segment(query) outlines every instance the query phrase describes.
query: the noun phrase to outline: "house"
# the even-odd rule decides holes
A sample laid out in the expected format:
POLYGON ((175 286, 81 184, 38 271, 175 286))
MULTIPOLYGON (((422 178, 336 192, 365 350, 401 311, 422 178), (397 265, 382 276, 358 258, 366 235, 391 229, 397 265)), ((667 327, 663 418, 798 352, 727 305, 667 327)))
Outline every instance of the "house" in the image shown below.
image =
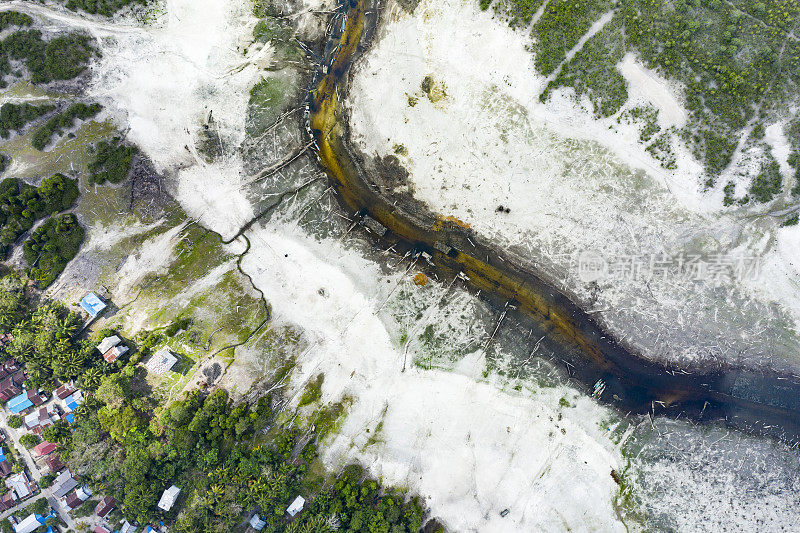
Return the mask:
POLYGON ((9 410, 12 414, 18 414, 31 407, 34 405, 30 399, 26 391, 14 397, 8 401, 7 406, 9 410))
POLYGON ((14 492, 15 497, 17 501, 30 497, 37 488, 35 484, 28 478, 27 474, 24 471, 7 478, 5 481, 6 486, 14 492))
POLYGON ((98 516, 102 518, 107 516, 114 507, 116 502, 113 497, 107 496, 95 507, 95 512, 98 516))
POLYGON ((73 510, 78 507, 82 504, 82 500, 80 500, 75 492, 70 492, 63 500, 64 504, 69 510, 73 510))
POLYGON ((4 493, 0 499, 0 512, 10 509, 16 505, 13 494, 11 491, 4 493))
POLYGON ((119 533, 135 533, 137 529, 137 528, 132 525, 126 520, 125 520, 119 530, 119 533))
POLYGON ((80 301, 80 305, 89 315, 93 319, 97 317, 107 306, 94 292, 90 292, 80 301))
POLYGON ((35 514, 31 514, 23 520, 14 526, 15 533, 31 533, 36 530, 40 527, 45 524, 47 517, 41 515, 35 514))
POLYGON ((54 395, 58 397, 61 400, 63 400, 77 390, 71 382, 60 385, 54 392, 54 395))
POLYGON ((58 455, 54 454, 53 455, 49 455, 45 458, 45 462, 48 468, 51 473, 56 473, 64 469, 65 466, 58 455))
POLYGON ((18 414, 31 407, 32 406, 39 406, 47 401, 47 397, 44 391, 29 389, 22 392, 8 401, 7 406, 12 413, 13 414, 18 414))
POLYGON ((59 498, 63 498, 71 491, 76 488, 78 484, 69 469, 65 469, 57 476, 53 483, 53 487, 52 492, 55 497, 59 498))
POLYGON ((57 449, 57 445, 46 441, 44 441, 34 446, 33 450, 36 454, 40 456, 44 456, 48 455, 53 452, 57 449))
POLYGON ((76 490, 76 495, 82 502, 85 501, 91 497, 92 493, 91 489, 87 487, 81 487, 76 490))
POLYGON ((83 402, 84 398, 82 391, 76 390, 75 392, 63 399, 64 409, 67 414, 77 409, 79 405, 83 402))
POLYGON ((163 347, 157 352, 151 356, 145 366, 149 371, 160 375, 169 370, 174 366, 177 361, 177 359, 173 353, 167 347, 163 347))
POLYGON ((171 487, 165 490, 160 499, 158 503, 158 508, 164 511, 169 511, 172 507, 176 501, 181 490, 181 489, 174 485, 171 486, 171 487))
POLYGON ((112 363, 129 351, 128 347, 120 344, 122 339, 116 335, 104 338, 97 347, 98 351, 102 354, 105 361, 109 363, 112 363))
POLYGON ((0 447, 0 477, 5 478, 10 475, 13 471, 12 465, 7 459, 4 452, 3 448, 0 447))
POLYGON ((259 517, 258 514, 254 514, 249 523, 252 528, 258 531, 262 530, 266 524, 266 522, 259 517))
POLYGON ((293 517, 300 512, 303 508, 306 500, 302 496, 298 495, 297 497, 290 505, 287 509, 288 514, 293 517))
POLYGON ((22 392, 21 386, 14 381, 13 376, 8 376, 0 380, 0 398, 4 401, 8 401, 12 398, 18 395, 22 392))
POLYGON ((29 389, 27 391, 28 397, 34 406, 39 406, 43 404, 47 401, 48 397, 46 393, 40 389, 38 390, 29 389))
POLYGON ((102 526, 97 526, 93 531, 93 533, 111 533, 110 530, 102 526))
POLYGON ((112 348, 103 354, 103 357, 106 362, 111 363, 115 362, 120 357, 129 351, 128 347, 123 345, 119 345, 112 348))
POLYGON ((0 334, 0 348, 4 348, 14 340, 14 336, 10 333, 2 333, 4 334, 0 334))
POLYGON ((60 417, 56 410, 55 406, 51 404, 52 405, 35 410, 24 417, 23 420, 25 427, 37 435, 42 433, 44 428, 54 424, 60 417))
POLYGON ((103 338, 97 347, 98 351, 102 354, 106 353, 107 351, 121 343, 121 339, 118 335, 113 335, 103 338))

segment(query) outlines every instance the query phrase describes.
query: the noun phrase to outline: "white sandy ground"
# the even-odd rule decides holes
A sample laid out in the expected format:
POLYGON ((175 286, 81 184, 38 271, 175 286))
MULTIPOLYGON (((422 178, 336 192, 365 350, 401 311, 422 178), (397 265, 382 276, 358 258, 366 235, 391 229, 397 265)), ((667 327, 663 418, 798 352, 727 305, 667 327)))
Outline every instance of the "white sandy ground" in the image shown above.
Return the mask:
MULTIPOLYGON (((419 370, 413 366, 402 372, 404 355, 396 340, 408 318, 395 317, 385 303, 398 283, 419 295, 442 287, 416 288, 398 273, 384 274, 378 264, 344 248, 340 242, 314 240, 295 227, 275 221, 250 231, 253 247, 243 264, 272 304, 275 321, 301 328, 310 348, 299 356, 291 386, 296 398, 306 380, 324 371, 323 400, 336 401, 347 395, 353 400, 340 430, 323 449, 326 462, 335 468, 357 459, 389 483, 403 484, 425 496, 432 512, 454 529, 469 531, 623 531, 613 505, 616 489, 609 472, 623 463, 619 450, 605 435, 609 412, 573 391, 525 386, 517 393, 496 377, 482 378, 486 362, 479 351, 456 363, 453 372, 419 370), (561 410, 557 407, 560 396, 566 396, 576 407, 561 410), (505 519, 497 514, 506 507, 511 511, 505 519)), ((225 135, 236 141, 243 119, 250 73, 226 74, 239 60, 232 48, 252 22, 246 13, 247 1, 175 0, 167 4, 167 16, 160 26, 106 41, 92 94, 117 99, 115 111, 129 122, 131 135, 162 171, 193 165, 177 172, 179 196, 183 207, 210 228, 225 233, 238 226, 253 212, 237 184, 241 178, 239 158, 231 154, 212 165, 201 164, 183 148, 193 144, 192 132, 212 107, 225 135)), ((130 271, 159 269, 158 254, 171 255, 172 238, 154 238, 137 258, 130 258, 130 271)), ((667 484, 685 479, 681 463, 659 463, 658 478, 667 484)), ((719 488, 712 484, 703 493, 691 494, 693 501, 708 502, 713 512, 719 488)), ((117 241, 122 236, 106 229, 99 235, 89 235, 90 245, 117 241)), ((469 304, 464 302, 463 318, 452 322, 462 330, 459 337, 470 336, 469 304)), ((667 515, 684 514, 680 493, 674 493, 667 515)), ((757 494, 746 494, 750 507, 771 503, 757 494)), ((708 507, 692 515, 699 531, 708 507)), ((219 273, 212 271, 203 283, 212 283, 219 273)), ((455 300, 468 301, 471 297, 462 291, 455 300)), ((777 518, 791 522, 794 515, 783 513, 777 518)))
POLYGON ((300 384, 321 372, 325 374, 324 400, 335 401, 346 395, 356 399, 335 439, 325 447, 326 458, 335 466, 356 458, 387 483, 408 486, 426 496, 434 514, 458 531, 623 530, 612 506, 616 486, 610 476, 611 468, 618 468, 620 458, 612 443, 600 434, 598 422, 608 413, 585 399, 559 423, 556 408, 560 396, 570 391, 556 388, 534 396, 526 392, 508 394, 489 383, 476 381, 483 367, 482 361, 461 365, 470 375, 440 371, 425 371, 412 367, 402 373, 403 355, 376 311, 401 276, 393 274, 389 285, 377 265, 331 242, 318 242, 290 227, 266 227, 253 231, 253 249, 242 264, 270 299, 275 314, 302 328, 311 345, 301 358, 297 379, 300 384), (498 515, 505 507, 513 511, 504 519, 498 515), (378 443, 367 443, 372 435, 378 443))
MULTIPOLYGON (((512 245, 517 253, 534 262, 590 306, 622 336, 654 358, 685 363, 758 362, 781 367, 798 362, 798 327, 800 299, 790 248, 800 233, 799 227, 779 229, 770 217, 748 220, 749 211, 723 210, 721 186, 703 193, 702 167, 677 143, 673 143, 679 168, 666 172, 639 144, 637 126, 617 123, 616 117, 598 121, 574 103, 571 90, 559 89, 545 105, 537 99, 546 81, 535 74, 528 34, 513 31, 469 0, 423 0, 411 16, 397 9, 393 19, 377 36, 377 42, 358 64, 349 102, 355 138, 369 155, 393 153, 398 144, 404 146, 408 155, 399 158, 409 172, 414 193, 437 212, 454 215, 472 225, 478 233, 512 245), (677 278, 636 279, 629 275, 600 279, 595 301, 591 299, 591 287, 577 275, 575 260, 584 251, 598 252, 609 264, 636 257, 647 263, 658 254, 703 254, 705 262, 715 260, 715 253, 730 257, 759 258, 764 267, 720 284, 677 278), (419 88, 426 74, 444 85, 447 97, 433 104, 419 88), (512 210, 507 215, 495 212, 499 204, 512 210), (410 95, 419 97, 415 106, 408 105, 410 95)), ((646 103, 658 109, 661 126, 680 126, 686 119, 677 88, 627 55, 618 66, 630 85, 631 106, 646 103)), ((774 126, 768 136, 785 167, 786 148, 774 126)))
MULTIPOLYGON (((196 151, 197 133, 211 113, 225 146, 238 146, 244 138, 244 120, 249 88, 259 79, 272 52, 270 48, 255 45, 245 50, 252 37, 252 29, 256 21, 247 2, 207 0, 167 0, 165 13, 154 26, 143 32, 117 35, 105 42, 103 58, 96 67, 90 94, 109 104, 110 108, 118 113, 120 122, 129 125, 128 137, 146 152, 160 172, 178 171, 178 196, 188 214, 204 223, 214 210, 225 210, 242 219, 252 216, 252 208, 238 193, 242 163, 238 150, 225 153, 211 166, 196 151)), ((238 228, 230 226, 217 228, 225 235, 238 228)))
POLYGON ((629 99, 650 103, 659 110, 659 117, 662 126, 672 126, 681 127, 685 125, 687 118, 687 113, 675 96, 676 87, 672 86, 657 73, 643 66, 634 53, 628 52, 618 65, 618 69, 628 83, 629 99))

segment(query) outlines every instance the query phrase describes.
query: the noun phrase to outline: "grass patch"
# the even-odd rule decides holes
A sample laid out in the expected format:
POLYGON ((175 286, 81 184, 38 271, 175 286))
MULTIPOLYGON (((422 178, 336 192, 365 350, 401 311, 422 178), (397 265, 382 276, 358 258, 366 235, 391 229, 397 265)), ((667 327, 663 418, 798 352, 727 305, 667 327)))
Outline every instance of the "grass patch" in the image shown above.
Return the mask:
POLYGON ((306 385, 298 403, 298 407, 302 407, 316 402, 321 398, 322 392, 322 387, 324 380, 324 374, 320 373, 314 379, 309 381, 306 385))

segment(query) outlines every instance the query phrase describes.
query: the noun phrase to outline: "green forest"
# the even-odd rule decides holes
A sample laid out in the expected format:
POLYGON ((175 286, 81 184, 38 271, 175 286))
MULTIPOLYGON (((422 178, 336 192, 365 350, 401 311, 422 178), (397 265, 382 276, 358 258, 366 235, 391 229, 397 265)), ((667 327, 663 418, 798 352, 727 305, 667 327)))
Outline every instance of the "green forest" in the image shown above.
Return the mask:
MULTIPOLYGON (((689 147, 695 157, 704 164, 708 179, 705 186, 713 186, 717 175, 728 166, 740 138, 751 128, 773 121, 785 119, 787 110, 800 102, 800 41, 796 36, 800 3, 795 0, 735 0, 731 2, 716 0, 622 0, 615 2, 600 0, 553 0, 546 4, 540 18, 533 23, 531 33, 536 69, 542 75, 556 75, 539 98, 544 102, 556 87, 574 87, 577 96, 588 96, 598 117, 615 115, 628 99, 626 83, 615 67, 627 51, 634 51, 645 65, 682 84, 690 122, 674 136, 689 147), (613 12, 612 19, 579 50, 571 60, 565 62, 565 53, 575 46, 593 23, 606 12, 613 12)), ((542 3, 537 0, 480 0, 481 9, 492 8, 514 27, 527 26, 542 3)), ((779 182, 768 157, 742 201, 768 202, 777 197, 784 186, 779 182)), ((675 163, 668 151, 669 133, 665 132, 642 143, 668 168, 675 163)), ((800 175, 799 171, 792 188, 800 194, 800 175)))
POLYGON ((35 187, 15 178, 7 178, 0 182, 0 228, 0 243, 4 248, 4 254, 8 252, 8 247, 14 243, 22 234, 30 229, 36 220, 68 209, 74 204, 79 195, 77 180, 72 180, 59 173, 43 180, 39 187, 35 187))
POLYGON ((36 84, 45 83, 57 80, 69 80, 76 77, 86 69, 88 62, 95 52, 88 35, 73 33, 56 37, 48 41, 43 40, 40 30, 18 30, 0 41, 0 87, 5 87, 7 83, 5 77, 12 73, 15 77, 22 77, 20 73, 14 73, 10 60, 22 61, 30 75, 31 81, 36 84))
POLYGON ((39 287, 44 288, 48 286, 59 276, 71 259, 76 256, 85 237, 85 231, 73 213, 64 213, 50 218, 37 228, 25 242, 23 247, 24 257, 27 264, 29 277, 36 282, 39 287))

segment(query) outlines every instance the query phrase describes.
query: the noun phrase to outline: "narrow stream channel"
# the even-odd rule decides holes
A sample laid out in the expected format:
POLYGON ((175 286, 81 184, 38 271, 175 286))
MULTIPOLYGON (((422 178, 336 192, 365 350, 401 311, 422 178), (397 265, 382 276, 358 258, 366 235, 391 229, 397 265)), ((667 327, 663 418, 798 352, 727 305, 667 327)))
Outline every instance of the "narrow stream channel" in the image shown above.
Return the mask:
POLYGON ((330 36, 308 100, 309 125, 321 164, 326 168, 343 206, 373 229, 373 234, 400 252, 406 251, 428 260, 439 276, 449 280, 461 275, 470 286, 500 306, 526 315, 567 351, 580 352, 580 358, 570 369, 570 375, 590 387, 599 379, 605 380, 606 388, 601 398, 623 412, 647 413, 689 417, 697 421, 723 420, 732 426, 759 434, 776 436, 795 446, 800 438, 800 377, 738 369, 691 373, 653 363, 619 342, 594 319, 564 294, 547 284, 537 273, 519 265, 511 257, 496 249, 458 220, 404 210, 403 206, 390 203, 368 177, 359 156, 348 144, 347 117, 340 104, 347 89, 347 76, 351 63, 367 48, 368 36, 378 22, 380 7, 371 5, 365 0, 346 0, 330 25, 330 36))

